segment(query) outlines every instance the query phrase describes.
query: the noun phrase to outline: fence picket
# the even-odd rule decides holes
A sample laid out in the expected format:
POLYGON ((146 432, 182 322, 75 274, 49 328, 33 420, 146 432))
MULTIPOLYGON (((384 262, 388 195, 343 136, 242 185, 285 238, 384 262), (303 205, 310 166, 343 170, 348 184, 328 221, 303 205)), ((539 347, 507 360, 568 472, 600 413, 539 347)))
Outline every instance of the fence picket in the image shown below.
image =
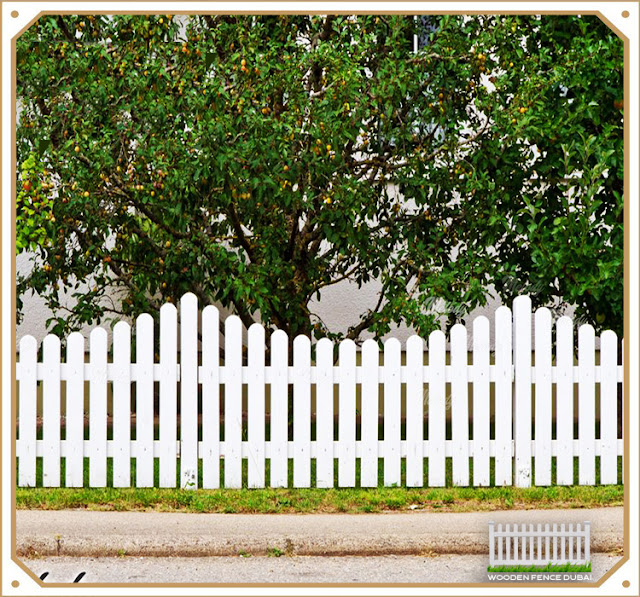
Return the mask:
POLYGON ((293 343, 293 356, 294 378, 293 382, 294 402, 293 409, 294 413, 293 432, 294 443, 293 466, 293 479, 294 487, 310 487, 311 481, 310 473, 311 413, 311 393, 310 368, 311 350, 310 339, 305 336, 297 336, 293 343))
MULTIPOLYGON (((495 456, 495 485, 529 485, 533 481, 531 455, 535 458, 535 485, 573 484, 574 450, 579 459, 578 484, 617 483, 617 461, 621 453, 618 406, 623 367, 618 364, 616 335, 612 331, 601 334, 600 364, 596 366, 595 333, 589 324, 578 331, 578 366, 574 365, 573 323, 566 317, 558 319, 555 364, 552 358, 551 312, 543 307, 535 312, 535 365, 531 365, 531 303, 527 296, 516 299, 513 322, 508 307, 497 308, 495 322, 495 365, 490 360, 490 325, 484 316, 474 320, 473 364, 468 364, 467 329, 458 323, 451 331, 451 364, 447 366, 446 337, 440 330, 429 335, 428 365, 424 366, 424 341, 413 335, 406 344, 406 365, 397 338, 385 342, 383 366, 376 341, 365 341, 358 366, 355 343, 349 339, 338 345, 339 365, 333 365, 334 345, 326 338, 316 343, 316 363, 311 362, 311 339, 301 335, 293 341, 293 367, 289 363, 289 339, 282 330, 271 336, 271 360, 266 367, 265 327, 255 324, 248 331, 247 363, 243 363, 243 327, 237 316, 225 320, 225 364, 221 363, 219 310, 210 305, 202 311, 202 366, 198 366, 198 308, 196 296, 187 293, 180 301, 180 366, 177 362, 177 310, 170 304, 161 307, 158 364, 154 352, 154 323, 149 313, 137 317, 135 363, 131 363, 131 327, 122 321, 113 328, 113 364, 108 364, 106 331, 98 327, 91 332, 90 361, 85 365, 84 340, 77 332, 69 335, 65 363, 60 362, 60 340, 52 335, 44 339, 42 364, 37 361, 37 342, 26 336, 21 342, 15 378, 19 384, 17 457, 19 485, 36 485, 36 457, 43 457, 44 486, 59 486, 64 454, 67 486, 83 485, 85 448, 89 463, 89 486, 106 487, 108 457, 113 457, 113 485, 119 487, 131 485, 132 456, 136 458, 136 487, 176 486, 177 460, 180 456, 180 487, 197 488, 199 459, 203 465, 203 487, 220 487, 223 461, 225 487, 242 487, 244 458, 248 460, 248 487, 266 486, 266 458, 270 458, 272 487, 288 485, 289 456, 293 457, 294 487, 334 487, 334 461, 338 460, 338 487, 356 485, 356 463, 360 458, 360 486, 377 487, 379 457, 383 457, 384 485, 402 484, 402 466, 406 464, 406 487, 423 486, 424 457, 428 458, 428 486, 444 486, 447 455, 453 458, 453 483, 469 486, 470 456, 473 449, 473 484, 490 485, 490 457, 495 456), (107 388, 113 382, 113 438, 107 435, 107 388), (38 380, 43 386, 43 437, 37 440, 38 380), (159 382, 159 440, 154 440, 154 382, 159 382), (89 440, 84 440, 84 387, 89 382, 89 440), (61 441, 62 388, 66 382, 66 435, 61 441), (451 383, 451 440, 447 439, 447 383, 451 383), (131 382, 136 384, 135 437, 132 441, 131 382), (578 441, 574 440, 574 385, 578 385, 578 441), (380 384, 384 386, 383 439, 379 440, 380 384), (469 381, 473 387, 473 438, 469 438, 469 381), (176 430, 178 380, 181 390, 179 446, 176 430), (244 383, 247 387, 247 438, 243 430, 244 383), (315 436, 312 441, 312 382, 315 386, 315 436), (361 395, 359 439, 356 396, 359 383, 361 395), (202 391, 202 434, 199 442, 199 395, 202 391), (338 397, 337 438, 335 438, 334 394, 338 397), (159 477, 154 479, 154 457, 159 458, 159 477), (491 408, 491 383, 495 383, 495 407, 491 408), (551 476, 554 455, 557 463, 557 479, 551 476), (221 415, 222 386, 224 390, 224 430, 221 415), (595 477, 597 456, 601 462, 599 478, 595 477), (555 408, 556 440, 551 439, 555 408), (312 455, 316 460, 316 476, 312 478, 312 455), (596 402, 596 383, 600 383, 600 401, 596 402), (270 407, 267 413, 267 384, 270 392, 270 407), (424 439, 424 414, 429 432, 424 439), (289 440, 289 418, 294 436, 289 440), (401 431, 406 419, 406 438, 401 431)), ((505 543, 524 563, 540 560, 543 546, 540 534, 532 535, 524 529, 505 543)), ((582 553, 581 538, 564 546, 582 553)))
POLYGON ((445 486, 445 456, 446 424, 446 379, 445 375, 446 359, 446 339, 443 331, 437 330, 429 335, 429 373, 430 377, 428 387, 428 486, 445 486))
POLYGON ((363 373, 361 399, 361 443, 362 447, 361 470, 361 487, 376 487, 378 483, 378 474, 379 398, 379 348, 377 342, 370 338, 362 344, 362 369, 363 373))
POLYGON ((225 411, 224 422, 224 482, 226 488, 242 488, 242 324, 240 318, 232 315, 225 320, 225 394, 224 407, 225 411))
POLYGON ((18 456, 19 460, 18 481, 19 486, 36 487, 36 463, 37 397, 37 342, 33 336, 25 336, 20 340, 19 349, 20 360, 18 369, 19 389, 19 445, 18 456))
POLYGON ((490 324, 487 318, 482 316, 475 319, 473 325, 473 366, 474 370, 473 393, 473 442, 474 448, 473 467, 474 486, 490 486, 490 336, 490 324))
POLYGON ((180 401, 181 405, 180 422, 180 462, 181 488, 196 489, 198 485, 198 304, 196 296, 191 293, 187 293, 180 299, 180 335, 181 391, 180 401))
POLYGON ((288 336, 283 330, 276 330, 271 337, 271 370, 272 374, 271 389, 271 422, 270 435, 271 457, 270 483, 272 487, 286 487, 288 483, 288 398, 289 394, 288 375, 289 358, 288 353, 288 336))
POLYGON ((160 354, 159 413, 159 439, 160 443, 159 458, 159 487, 175 487, 177 479, 177 452, 176 448, 177 438, 177 381, 176 376, 177 354, 177 309, 172 303, 165 303, 160 310, 160 354))
POLYGON ((84 482, 84 397, 85 393, 84 382, 85 338, 78 332, 74 332, 69 335, 67 342, 66 360, 68 369, 68 375, 66 389, 66 441, 67 453, 65 458, 66 482, 66 487, 82 487, 84 482))
POLYGON ((153 424, 149 424, 154 421, 154 377, 153 373, 154 357, 154 325, 153 318, 148 314, 141 314, 136 321, 136 368, 137 372, 136 383, 136 441, 137 445, 136 462, 136 487, 152 487, 154 483, 154 458, 153 447, 154 433, 153 424))
POLYGON ((43 342, 43 363, 44 367, 43 384, 43 487, 60 487, 60 413, 61 409, 60 370, 60 341, 56 336, 48 335, 43 342))
POLYGON ((531 391, 531 299, 527 296, 519 296, 513 301, 514 337, 514 365, 515 369, 514 386, 514 428, 515 470, 515 485, 519 487, 527 487, 531 485, 531 420, 532 416, 531 391))
POLYGON ((469 485, 469 428, 467 362, 467 335, 466 328, 460 324, 455 324, 451 331, 451 365, 452 369, 451 394, 451 411, 453 455, 453 485, 469 485))
POLYGON ((250 326, 248 333, 248 371, 249 375, 248 384, 248 488, 265 487, 265 329, 257 323, 250 326))
POLYGON ((513 464, 512 455, 512 427, 511 423, 513 415, 512 390, 512 319, 510 309, 505 306, 500 306, 495 313, 495 364, 496 370, 495 393, 495 482, 496 486, 511 485, 513 464), (506 424, 500 424, 503 420, 506 424))
POLYGON ((219 311, 214 305, 207 305, 202 312, 202 375, 201 379, 202 403, 202 454, 203 488, 218 488, 220 484, 220 382, 219 367, 220 361, 219 338, 220 333, 219 324, 219 311))
POLYGON ((316 345, 316 444, 317 448, 316 465, 316 486, 324 488, 334 487, 334 403, 333 390, 334 386, 333 377, 333 344, 328 338, 321 338, 316 345))
POLYGON ((424 391, 423 374, 424 342, 419 336, 412 336, 407 340, 406 347, 407 376, 406 387, 406 444, 407 448, 406 465, 406 486, 411 487, 422 487, 424 483, 423 473, 424 411, 424 391))
POLYGON ((90 361, 91 369, 89 389, 90 393, 89 406, 90 415, 89 428, 89 471, 90 487, 105 487, 107 483, 107 331, 102 328, 95 328, 90 335, 90 361))
POLYGON ((586 324, 581 326, 578 331, 578 343, 579 391, 578 414, 579 458, 579 485, 595 485, 595 334, 592 326, 586 324))
POLYGON ((339 387, 338 452, 338 482, 341 487, 355 487, 356 457, 356 381, 355 376, 356 354, 356 347, 354 342, 348 339, 342 341, 339 346, 339 364, 340 376, 339 387))
POLYGON ((546 308, 539 308, 535 314, 535 374, 536 378, 535 389, 535 455, 535 485, 542 486, 551 485, 551 453, 552 431, 552 406, 551 345, 552 319, 550 310, 546 308))
POLYGON ((618 431, 617 410, 618 406, 617 381, 617 352, 618 342, 615 332, 608 330, 602 333, 600 346, 601 379, 600 386, 601 390, 600 397, 600 436, 601 440, 600 463, 600 484, 617 484, 617 435, 618 431))
POLYGON ((384 471, 384 486, 401 485, 401 429, 400 425, 401 411, 401 344, 396 338, 390 338, 384 344, 384 471))
MULTIPOLYGON (((113 483, 114 487, 129 487, 131 483, 131 328, 127 322, 121 321, 114 326, 113 335, 113 367, 114 371, 113 382, 113 483)), ((84 360, 84 347, 83 349, 82 360, 84 360)))
POLYGON ((573 466, 574 452, 573 443, 574 433, 573 429, 574 419, 574 391, 573 374, 574 358, 572 321, 569 317, 563 316, 556 323, 556 369, 557 373, 556 392, 556 437, 557 453, 556 457, 557 469, 557 485, 573 485, 574 473, 573 466))

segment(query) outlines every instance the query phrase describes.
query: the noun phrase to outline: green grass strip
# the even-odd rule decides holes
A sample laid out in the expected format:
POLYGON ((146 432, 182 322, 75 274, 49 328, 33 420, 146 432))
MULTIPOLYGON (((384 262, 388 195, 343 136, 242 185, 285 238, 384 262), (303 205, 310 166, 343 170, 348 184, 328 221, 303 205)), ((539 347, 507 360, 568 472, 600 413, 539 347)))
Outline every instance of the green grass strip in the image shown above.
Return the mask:
POLYGON ((520 565, 514 566, 488 566, 488 572, 591 572, 591 564, 590 562, 586 564, 573 564, 569 563, 563 564, 559 564, 549 563, 545 566, 538 566, 534 565, 524 566, 520 565))
POLYGON ((361 488, 293 488, 190 490, 164 488, 16 488, 16 508, 21 509, 79 509, 114 511, 165 511, 233 513, 360 513, 422 509, 434 511, 459 512, 543 508, 587 508, 623 505, 623 486, 556 486, 551 487, 517 488, 513 487, 487 488, 454 487, 438 488, 409 488, 395 487, 361 488))

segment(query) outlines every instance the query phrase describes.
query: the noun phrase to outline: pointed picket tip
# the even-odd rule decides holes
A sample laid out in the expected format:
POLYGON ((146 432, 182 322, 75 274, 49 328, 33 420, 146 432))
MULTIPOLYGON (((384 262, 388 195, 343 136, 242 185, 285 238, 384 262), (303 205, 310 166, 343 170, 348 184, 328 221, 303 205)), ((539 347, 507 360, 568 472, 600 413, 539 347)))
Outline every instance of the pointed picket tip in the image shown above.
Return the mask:
POLYGON ((441 342, 446 341, 446 337, 445 333, 441 330, 433 330, 429 335, 429 342, 441 342))
POLYGON ((261 324, 257 323, 253 323, 248 330, 248 337, 250 340, 253 339, 259 340, 260 339, 264 340, 265 336, 265 329, 261 324))
MULTIPOLYGON (((131 328, 130 324, 126 321, 121 320, 115 324, 113 329, 114 335, 117 334, 121 334, 125 333, 130 332, 131 328)), ((71 334, 70 337, 71 339, 71 334)))
POLYGON ((595 338, 595 331, 593 326, 589 323, 581 324, 578 330, 578 335, 579 343, 582 339, 586 340, 590 339, 595 338))
POLYGON ((139 326, 146 326, 153 325, 153 318, 150 314, 146 313, 141 313, 136 319, 136 325, 139 326))
POLYGON ((239 316, 235 315, 231 315, 226 318, 225 323, 225 329, 228 330, 237 328, 240 329, 242 328, 242 322, 239 316))
POLYGON ((385 351, 390 350, 396 350, 401 349, 401 344, 400 340, 394 337, 392 337, 384 341, 384 349, 385 351))
POLYGON ((517 309, 528 310, 530 311, 532 307, 532 303, 531 299, 529 295, 521 295, 514 298, 513 303, 513 308, 514 312, 517 309))
POLYGON ((510 319, 512 313, 510 308, 505 305, 501 305, 496 309, 495 314, 495 318, 498 319, 510 319))
POLYGON ((177 313, 177 309, 175 305, 171 303, 168 302, 163 304, 160 308, 160 316, 162 317, 163 313, 172 314, 175 312, 177 313))
POLYGON ((371 338, 369 338, 364 341, 362 345, 362 351, 379 351, 379 346, 377 341, 371 338))
POLYGON ((183 295, 180 299, 180 303, 181 307, 184 306, 195 305, 197 308, 198 300, 194 293, 188 292, 183 295))
POLYGON ((572 329, 573 327, 573 321, 569 316, 563 315, 556 322, 556 326, 558 329, 563 328, 567 328, 572 329))
POLYGON ((59 337, 53 334, 47 334, 43 340, 43 349, 46 350, 50 348, 60 347, 61 342, 59 337))
POLYGON ((415 334, 407 338, 406 345, 407 349, 413 348, 415 350, 424 348, 424 342, 423 338, 415 334))
POLYGON ((317 350, 324 350, 333 349, 333 342, 328 338, 324 337, 319 340, 318 341, 316 345, 317 350))
POLYGON ((298 346, 303 347, 309 346, 310 348, 311 342, 310 338, 305 335, 301 334, 295 337, 293 343, 294 348, 298 346))
POLYGON ((210 304, 206 306, 205 306, 202 312, 203 314, 203 318, 206 317, 216 318, 216 315, 219 320, 219 311, 217 307, 214 305, 210 304))
POLYGON ((466 327, 462 324, 461 323, 457 323, 452 327, 451 332, 451 338, 466 338, 467 336, 467 331, 466 327))
POLYGON ((278 329, 271 334, 271 339, 272 343, 277 342, 288 343, 288 336, 287 334, 284 330, 278 329))
POLYGON ((354 358, 357 351, 357 346, 355 342, 351 339, 343 339, 339 345, 338 353, 339 361, 340 359, 343 363, 345 358, 354 358))
POLYGON ((480 330, 488 330, 490 327, 490 322, 488 318, 484 315, 480 315, 474 319, 473 324, 473 331, 480 330))
POLYGON ((38 343, 35 337, 29 335, 25 335, 27 336, 22 337, 19 343, 19 348, 21 352, 26 351, 37 351, 38 343))
POLYGON ((540 317, 541 318, 549 318, 549 320, 552 316, 550 309, 546 307, 538 307, 540 308, 536 309, 535 314, 536 318, 540 317))

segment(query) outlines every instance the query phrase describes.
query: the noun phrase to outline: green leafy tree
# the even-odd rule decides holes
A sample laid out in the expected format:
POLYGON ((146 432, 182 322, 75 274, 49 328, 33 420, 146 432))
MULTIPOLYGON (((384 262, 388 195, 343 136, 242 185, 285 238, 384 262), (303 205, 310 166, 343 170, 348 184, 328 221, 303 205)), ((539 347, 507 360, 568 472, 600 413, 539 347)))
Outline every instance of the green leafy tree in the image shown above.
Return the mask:
POLYGON ((450 324, 487 300, 491 284, 504 301, 528 291, 536 305, 577 304, 578 315, 598 326, 622 330, 622 142, 623 43, 596 17, 546 16, 275 16, 204 16, 44 16, 17 40, 17 89, 21 107, 17 134, 20 184, 38 177, 18 198, 18 249, 35 249, 33 270, 18 282, 18 296, 31 289, 44 297, 56 314, 50 325, 58 333, 112 313, 117 317, 151 311, 191 290, 205 304, 217 301, 235 310, 247 326, 257 319, 288 332, 336 336, 313 312, 313 301, 327 287, 347 279, 360 285, 374 279, 381 281, 380 301, 343 335, 357 340, 365 329, 383 335, 394 323, 407 322, 423 335, 439 326, 440 311, 448 312, 450 324), (63 295, 75 300, 72 310, 65 312, 63 295), (420 37, 420 49, 413 52, 414 34, 420 37))

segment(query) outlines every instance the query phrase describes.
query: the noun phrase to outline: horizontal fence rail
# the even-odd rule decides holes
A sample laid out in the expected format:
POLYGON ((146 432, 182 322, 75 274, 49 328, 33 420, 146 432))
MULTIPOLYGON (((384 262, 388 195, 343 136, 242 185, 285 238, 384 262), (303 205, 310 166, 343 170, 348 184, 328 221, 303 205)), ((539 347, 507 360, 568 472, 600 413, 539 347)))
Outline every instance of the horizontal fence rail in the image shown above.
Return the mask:
POLYGON ((256 323, 244 332, 239 317, 229 316, 221 327, 218 309, 208 305, 199 313, 196 296, 187 293, 178 308, 166 303, 160 310, 159 338, 155 338, 154 320, 148 313, 138 316, 134 331, 126 321, 115 324, 110 360, 106 329, 94 328, 89 337, 89 360, 85 362, 85 339, 79 332, 68 335, 63 363, 60 339, 50 334, 43 340, 41 360, 34 337, 22 337, 16 369, 19 400, 17 453, 19 486, 67 486, 254 487, 407 486, 486 485, 614 484, 618 482, 618 457, 622 456, 621 415, 623 368, 618 362, 619 342, 612 330, 601 333, 600 362, 596 364, 595 335, 590 324, 578 327, 576 365, 573 322, 565 316, 555 322, 555 351, 552 347, 552 319, 549 309, 538 309, 532 317, 530 298, 516 298, 513 311, 504 306, 497 309, 493 329, 495 350, 490 352, 490 320, 481 316, 474 321, 470 364, 467 331, 461 323, 452 328, 448 350, 444 332, 434 331, 426 341, 414 335, 406 343, 404 361, 399 340, 387 339, 382 350, 372 339, 364 342, 359 356, 354 342, 345 339, 337 346, 327 339, 318 340, 313 351, 309 337, 297 336, 292 343, 281 329, 271 334, 268 364, 265 329, 256 323), (135 334, 135 355, 132 350, 132 330, 135 334))
POLYGON ((579 522, 575 527, 573 523, 559 525, 555 522, 551 527, 548 523, 543 525, 539 523, 534 528, 534 524, 501 524, 496 525, 492 520, 489 527, 490 566, 545 566, 549 564, 565 565, 563 564, 584 565, 590 563, 590 522, 585 522, 583 527, 579 522))

